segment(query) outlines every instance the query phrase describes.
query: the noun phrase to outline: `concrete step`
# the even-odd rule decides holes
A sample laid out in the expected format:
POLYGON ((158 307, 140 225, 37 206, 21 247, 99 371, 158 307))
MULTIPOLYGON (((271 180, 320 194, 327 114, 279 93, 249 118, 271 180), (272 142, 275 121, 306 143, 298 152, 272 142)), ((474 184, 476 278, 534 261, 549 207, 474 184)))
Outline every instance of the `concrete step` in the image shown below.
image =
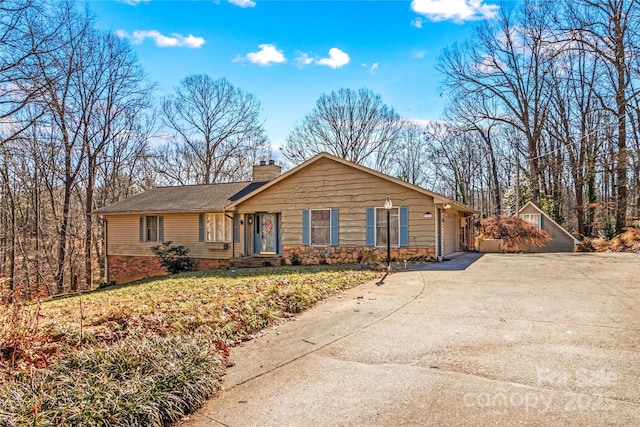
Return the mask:
POLYGON ((230 264, 232 267, 247 268, 254 268, 274 266, 279 266, 284 265, 284 258, 280 256, 250 256, 246 257, 235 257, 230 260, 230 264))

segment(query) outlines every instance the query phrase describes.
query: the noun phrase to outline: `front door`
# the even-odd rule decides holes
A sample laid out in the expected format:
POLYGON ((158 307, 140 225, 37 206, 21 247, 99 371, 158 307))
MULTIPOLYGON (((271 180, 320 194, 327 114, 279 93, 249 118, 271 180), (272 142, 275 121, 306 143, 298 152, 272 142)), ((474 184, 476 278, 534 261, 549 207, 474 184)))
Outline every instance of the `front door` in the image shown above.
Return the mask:
POLYGON ((278 223, 278 214, 266 213, 255 214, 254 223, 254 254, 268 254, 273 255, 278 253, 279 242, 278 223))

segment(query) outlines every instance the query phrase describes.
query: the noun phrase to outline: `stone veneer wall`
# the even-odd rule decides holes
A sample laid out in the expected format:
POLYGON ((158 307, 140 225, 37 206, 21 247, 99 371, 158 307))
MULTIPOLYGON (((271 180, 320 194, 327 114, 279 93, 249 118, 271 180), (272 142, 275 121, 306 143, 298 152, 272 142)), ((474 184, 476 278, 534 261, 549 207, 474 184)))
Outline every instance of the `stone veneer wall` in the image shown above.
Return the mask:
MULTIPOLYGON (((146 278, 161 276, 166 274, 156 257, 132 256, 110 255, 108 258, 108 280, 118 284, 125 283, 146 278)), ((205 270, 229 266, 229 260, 219 259, 210 259, 194 258, 196 265, 196 270, 205 270)))
MULTIPOLYGON (((330 247, 308 246, 285 246, 283 248, 283 257, 287 265, 291 264, 292 257, 297 257, 303 265, 354 263, 359 262, 364 252, 367 251, 376 256, 381 261, 387 258, 387 249, 379 247, 346 247, 342 246, 330 247)), ((435 258, 435 248, 423 248, 407 247, 395 248, 391 247, 391 258, 399 260, 407 259, 415 255, 427 255, 435 258)))

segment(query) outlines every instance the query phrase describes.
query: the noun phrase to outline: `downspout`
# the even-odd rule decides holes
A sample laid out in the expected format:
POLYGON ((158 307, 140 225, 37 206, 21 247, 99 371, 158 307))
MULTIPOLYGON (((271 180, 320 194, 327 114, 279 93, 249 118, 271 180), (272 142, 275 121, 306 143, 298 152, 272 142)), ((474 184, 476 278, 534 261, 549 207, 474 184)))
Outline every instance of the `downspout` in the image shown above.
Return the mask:
POLYGON ((235 256, 235 226, 234 222, 235 216, 235 211, 233 216, 230 216, 226 214, 226 211, 223 211, 225 217, 232 219, 232 249, 231 258, 234 258, 235 256))
POLYGON ((107 283, 110 281, 109 276, 109 268, 108 237, 108 221, 106 217, 104 217, 104 244, 105 262, 104 260, 105 266, 105 282, 107 283))

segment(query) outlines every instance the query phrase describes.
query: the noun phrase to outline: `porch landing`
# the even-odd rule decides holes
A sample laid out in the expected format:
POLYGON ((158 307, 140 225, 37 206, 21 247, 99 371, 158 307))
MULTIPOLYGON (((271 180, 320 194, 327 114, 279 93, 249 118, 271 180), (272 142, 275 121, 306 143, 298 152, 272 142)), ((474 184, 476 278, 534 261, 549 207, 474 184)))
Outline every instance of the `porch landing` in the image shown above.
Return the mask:
POLYGON ((230 267, 249 268, 254 268, 275 266, 279 266, 284 265, 284 258, 279 255, 272 255, 270 256, 251 256, 239 257, 231 258, 230 263, 230 267))

